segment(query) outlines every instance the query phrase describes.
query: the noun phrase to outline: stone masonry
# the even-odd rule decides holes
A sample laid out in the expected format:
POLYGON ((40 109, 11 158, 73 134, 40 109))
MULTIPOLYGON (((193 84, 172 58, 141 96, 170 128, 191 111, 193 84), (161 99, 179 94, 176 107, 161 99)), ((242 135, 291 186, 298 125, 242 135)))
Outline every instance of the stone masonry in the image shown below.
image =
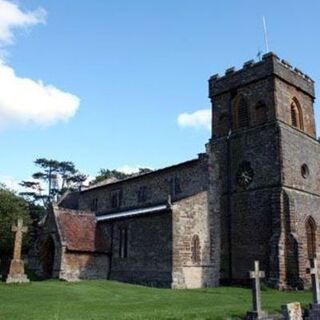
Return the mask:
POLYGON ((44 274, 67 279, 92 278, 104 278, 148 285, 176 288, 191 288, 215 286, 224 283, 249 283, 248 271, 257 259, 266 273, 265 281, 276 288, 304 288, 311 284, 306 272, 309 259, 319 253, 320 195, 320 147, 316 137, 313 105, 315 97, 313 80, 302 72, 272 53, 267 53, 260 62, 249 61, 244 64, 242 69, 229 68, 223 76, 215 75, 209 79, 209 97, 212 103, 212 136, 206 147, 206 153, 200 154, 196 159, 145 174, 118 181, 108 181, 64 196, 44 222, 42 234, 39 239, 39 248, 43 248, 38 265, 44 274), (88 229, 91 233, 87 239, 80 236, 88 229), (78 239, 75 246, 71 245, 73 238, 78 239), (73 220, 77 227, 70 229, 73 220))

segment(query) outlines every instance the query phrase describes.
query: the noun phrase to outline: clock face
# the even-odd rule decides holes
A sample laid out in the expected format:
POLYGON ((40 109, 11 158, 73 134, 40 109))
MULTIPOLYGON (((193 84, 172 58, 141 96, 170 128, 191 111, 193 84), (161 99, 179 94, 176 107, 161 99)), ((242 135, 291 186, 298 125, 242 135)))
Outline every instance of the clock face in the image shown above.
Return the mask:
POLYGON ((253 169, 251 167, 250 163, 247 161, 243 161, 239 166, 239 167, 236 178, 239 186, 244 188, 249 186, 253 179, 254 175, 253 169))

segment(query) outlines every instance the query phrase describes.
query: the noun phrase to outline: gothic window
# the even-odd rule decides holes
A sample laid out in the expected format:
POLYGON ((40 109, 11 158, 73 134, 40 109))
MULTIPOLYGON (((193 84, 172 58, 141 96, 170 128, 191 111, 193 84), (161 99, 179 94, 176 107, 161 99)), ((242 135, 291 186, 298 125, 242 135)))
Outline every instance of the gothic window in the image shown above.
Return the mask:
POLYGON ((290 107, 291 115, 291 125, 301 130, 303 130, 303 120, 301 107, 297 99, 295 97, 292 102, 290 107))
POLYGON ((91 203, 91 211, 95 212, 96 210, 97 212, 98 204, 98 199, 96 198, 92 200, 91 203))
POLYGON ((128 229, 125 227, 123 227, 119 229, 119 257, 122 258, 126 258, 128 255, 128 229))
POLYGON ((264 101, 260 100, 256 105, 254 110, 255 116, 256 124, 262 124, 267 121, 267 107, 264 101))
POLYGON ((120 206, 121 198, 121 194, 120 190, 116 190, 111 192, 111 207, 114 208, 119 208, 120 206))
POLYGON ((308 257, 309 259, 314 258, 316 254, 316 224, 313 218, 311 217, 310 216, 307 220, 306 225, 307 247, 307 249, 308 257))
POLYGON ((237 97, 234 109, 234 124, 235 128, 241 128, 248 127, 249 125, 249 109, 248 104, 244 96, 237 97))
POLYGON ((192 262, 195 263, 199 263, 200 261, 200 244, 199 237, 198 235, 194 235, 192 238, 191 248, 192 252, 192 262))
POLYGON ((138 202, 145 202, 147 199, 147 188, 146 186, 142 186, 139 188, 138 195, 138 202))

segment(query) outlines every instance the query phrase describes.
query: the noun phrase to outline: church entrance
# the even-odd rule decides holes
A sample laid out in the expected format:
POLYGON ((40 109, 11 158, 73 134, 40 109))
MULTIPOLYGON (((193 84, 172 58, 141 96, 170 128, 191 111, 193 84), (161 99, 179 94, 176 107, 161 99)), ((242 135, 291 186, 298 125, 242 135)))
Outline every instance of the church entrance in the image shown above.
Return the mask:
POLYGON ((307 244, 307 248, 308 258, 311 259, 315 257, 316 255, 316 224, 313 218, 311 217, 309 217, 306 222, 306 228, 307 244))
POLYGON ((54 263, 55 249, 54 241, 53 241, 52 237, 49 237, 44 243, 42 247, 41 254, 41 260, 44 278, 52 278, 53 276, 54 263))

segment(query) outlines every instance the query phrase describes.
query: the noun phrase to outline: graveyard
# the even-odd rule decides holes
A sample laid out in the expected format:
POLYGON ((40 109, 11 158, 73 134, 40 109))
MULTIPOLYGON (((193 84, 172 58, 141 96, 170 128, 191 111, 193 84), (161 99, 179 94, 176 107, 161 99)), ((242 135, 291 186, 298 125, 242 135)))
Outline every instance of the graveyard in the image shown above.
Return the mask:
MULTIPOLYGON (((23 320, 40 320, 44 319, 51 320, 57 319, 62 320, 75 320, 126 319, 231 319, 243 318, 251 307, 251 292, 250 288, 228 287, 222 287, 206 289, 182 290, 158 289, 132 285, 109 281, 83 281, 75 283, 69 283, 60 281, 51 280, 47 281, 32 281, 26 284, 10 284, 0 283, 0 319, 12 320, 16 319, 23 320)), ((281 314, 281 305, 291 302, 298 301, 306 308, 311 301, 312 297, 311 291, 290 291, 284 292, 263 288, 261 292, 262 302, 262 308, 270 314, 281 314)))

